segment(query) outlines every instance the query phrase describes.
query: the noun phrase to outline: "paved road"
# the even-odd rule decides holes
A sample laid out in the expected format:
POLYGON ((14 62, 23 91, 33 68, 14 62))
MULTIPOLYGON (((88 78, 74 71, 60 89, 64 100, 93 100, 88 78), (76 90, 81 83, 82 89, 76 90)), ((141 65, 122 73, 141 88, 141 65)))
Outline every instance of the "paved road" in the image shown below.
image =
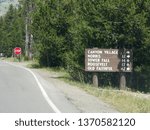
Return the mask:
POLYGON ((47 72, 39 71, 35 70, 37 69, 31 70, 23 67, 17 64, 17 65, 13 63, 9 63, 0 60, 0 113, 52 113, 56 112, 69 113, 74 112, 72 113, 79 112, 117 112, 113 107, 99 100, 95 97, 75 87, 69 85, 61 81, 55 77, 55 74, 47 72))
POLYGON ((64 106, 66 106, 66 108, 63 112, 79 112, 78 111, 72 104, 68 102, 62 94, 56 89, 52 86, 50 90, 51 92, 46 93, 44 87, 48 86, 41 77, 35 75, 31 72, 25 69, 0 61, 0 112, 2 113, 6 112, 7 113, 13 113, 20 112, 31 113, 29 112, 36 113, 45 113, 62 112, 62 111, 59 110, 55 104, 56 103, 60 108, 60 109, 64 106), (50 99, 53 98, 54 102, 50 99), (48 96, 51 95, 51 98, 48 96))

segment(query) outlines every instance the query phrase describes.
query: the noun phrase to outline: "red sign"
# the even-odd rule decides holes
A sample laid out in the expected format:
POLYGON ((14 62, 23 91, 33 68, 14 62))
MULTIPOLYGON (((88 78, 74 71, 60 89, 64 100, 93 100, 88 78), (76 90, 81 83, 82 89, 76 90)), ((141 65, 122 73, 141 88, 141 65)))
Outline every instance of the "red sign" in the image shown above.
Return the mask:
POLYGON ((14 47, 14 54, 19 55, 21 54, 21 48, 20 47, 16 47, 15 49, 14 47))

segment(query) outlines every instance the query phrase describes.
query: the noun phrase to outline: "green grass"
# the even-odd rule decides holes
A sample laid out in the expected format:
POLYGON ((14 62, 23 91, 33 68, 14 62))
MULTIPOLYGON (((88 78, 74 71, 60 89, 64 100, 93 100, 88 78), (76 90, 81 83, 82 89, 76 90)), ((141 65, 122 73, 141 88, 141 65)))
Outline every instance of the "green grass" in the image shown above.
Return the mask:
POLYGON ((140 113, 145 113, 150 112, 150 98, 145 98, 141 96, 141 93, 137 92, 137 93, 129 91, 124 91, 115 89, 108 86, 109 87, 103 88, 98 88, 93 86, 89 84, 82 83, 72 80, 68 73, 62 68, 41 68, 41 66, 36 62, 28 62, 28 67, 32 68, 41 69, 42 71, 46 71, 52 73, 58 74, 58 79, 60 79, 67 83, 71 85, 79 88, 83 90, 92 95, 93 95, 103 101, 110 104, 115 107, 118 111, 123 112, 140 113))
POLYGON ((119 111, 124 112, 150 112, 150 99, 143 98, 134 96, 134 95, 125 91, 121 91, 107 90, 101 90, 101 92, 99 91, 100 94, 99 97, 108 102, 117 108, 119 111))
MULTIPOLYGON (((39 63, 35 62, 32 62, 28 64, 27 67, 30 68, 36 68, 34 69, 42 68, 39 63)), ((27 62, 29 62, 28 60, 27 62)))
POLYGON ((61 80, 62 80, 69 84, 77 87, 96 97, 97 97, 101 100, 110 104, 115 107, 118 111, 123 112, 140 113, 146 113, 150 112, 150 100, 149 98, 145 98, 140 95, 142 94, 137 92, 137 93, 129 91, 124 91, 115 89, 110 87, 104 88, 98 88, 91 85, 78 82, 71 80, 71 79, 67 73, 66 74, 65 70, 61 71, 61 69, 51 68, 50 69, 46 69, 50 72, 54 72, 61 73, 61 75, 64 74, 62 78, 61 76, 61 80))
POLYGON ((90 94, 93 95, 114 106, 118 111, 123 112, 133 112, 135 113, 150 112, 150 99, 146 98, 142 98, 141 96, 137 96, 141 94, 135 93, 137 94, 130 92, 126 91, 116 90, 112 88, 107 88, 103 89, 94 87, 91 85, 82 84, 78 83, 73 83, 69 81, 66 81, 69 83, 80 88, 81 88, 90 94))

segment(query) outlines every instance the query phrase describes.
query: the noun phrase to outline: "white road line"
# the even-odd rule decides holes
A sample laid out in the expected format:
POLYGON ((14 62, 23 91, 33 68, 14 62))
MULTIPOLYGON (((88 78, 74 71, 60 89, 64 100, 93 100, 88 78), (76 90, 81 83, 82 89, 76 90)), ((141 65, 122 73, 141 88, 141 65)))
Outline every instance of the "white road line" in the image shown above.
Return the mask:
POLYGON ((49 106, 53 109, 55 113, 61 113, 61 112, 52 101, 48 96, 46 92, 42 86, 36 75, 29 69, 21 66, 15 65, 11 63, 6 62, 6 63, 14 66, 17 67, 21 68, 31 73, 35 79, 38 85, 39 89, 40 89, 42 94, 44 98, 47 102, 49 106))

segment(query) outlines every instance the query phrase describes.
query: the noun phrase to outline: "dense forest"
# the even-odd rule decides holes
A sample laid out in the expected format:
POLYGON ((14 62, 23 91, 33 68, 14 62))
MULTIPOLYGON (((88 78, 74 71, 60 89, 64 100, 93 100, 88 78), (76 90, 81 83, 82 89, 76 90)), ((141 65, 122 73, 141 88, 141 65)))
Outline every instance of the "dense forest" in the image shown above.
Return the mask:
MULTIPOLYGON (((133 73, 126 73, 127 81, 127 86, 134 91, 136 90, 144 92, 150 92, 150 18, 150 0, 42 0, 19 0, 20 4, 18 10, 11 5, 6 15, 0 18, 0 53, 4 53, 8 57, 12 56, 12 49, 17 46, 21 47, 24 51, 24 55, 28 56, 25 51, 27 38, 26 33, 26 26, 28 26, 28 31, 29 37, 33 37, 28 46, 28 50, 32 54, 33 58, 38 60, 41 66, 56 67, 62 67, 67 70, 73 79, 88 83, 91 83, 92 74, 84 71, 84 52, 85 48, 91 48, 95 47, 100 48, 125 48, 133 50, 133 73)), ((99 73, 100 86, 112 86, 114 87, 118 86, 119 73, 99 73)))

